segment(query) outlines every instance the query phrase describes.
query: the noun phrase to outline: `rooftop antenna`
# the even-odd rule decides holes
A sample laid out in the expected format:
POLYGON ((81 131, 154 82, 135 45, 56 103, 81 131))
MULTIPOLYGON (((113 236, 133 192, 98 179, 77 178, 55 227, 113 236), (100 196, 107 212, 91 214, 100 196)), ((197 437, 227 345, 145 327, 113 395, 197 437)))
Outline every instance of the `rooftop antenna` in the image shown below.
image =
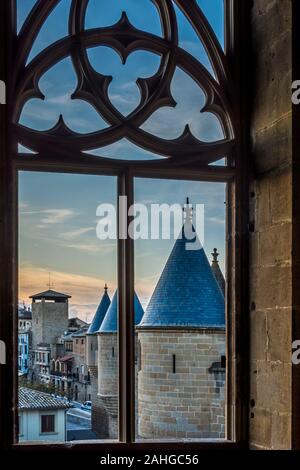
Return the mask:
POLYGON ((51 281, 51 274, 49 271, 49 280, 47 285, 46 285, 50 291, 54 286, 54 285, 51 281))

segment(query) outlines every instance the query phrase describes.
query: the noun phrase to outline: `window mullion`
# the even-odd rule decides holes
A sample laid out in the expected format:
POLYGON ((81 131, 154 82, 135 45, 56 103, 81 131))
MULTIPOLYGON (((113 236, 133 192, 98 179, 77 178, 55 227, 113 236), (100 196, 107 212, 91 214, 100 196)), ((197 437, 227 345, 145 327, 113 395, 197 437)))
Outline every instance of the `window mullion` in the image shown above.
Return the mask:
POLYGON ((128 234, 128 226, 131 219, 127 217, 128 213, 128 208, 133 204, 133 179, 128 171, 119 176, 118 189, 118 293, 119 317, 118 322, 119 328, 118 333, 119 353, 119 441, 128 443, 134 441, 135 429, 134 407, 135 397, 134 364, 134 252, 133 254, 134 247, 132 239, 123 235, 128 234))

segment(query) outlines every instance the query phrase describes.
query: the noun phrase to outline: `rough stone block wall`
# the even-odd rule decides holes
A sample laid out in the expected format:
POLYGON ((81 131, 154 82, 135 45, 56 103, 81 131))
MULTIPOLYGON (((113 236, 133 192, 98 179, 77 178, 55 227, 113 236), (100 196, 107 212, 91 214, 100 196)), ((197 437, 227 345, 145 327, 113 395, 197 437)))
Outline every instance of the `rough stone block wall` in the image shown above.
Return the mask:
POLYGON ((103 334, 98 334, 98 385, 96 407, 97 405, 97 412, 100 418, 98 421, 99 427, 98 433, 106 433, 108 438, 117 438, 118 432, 118 350, 117 333, 105 333, 103 334))
POLYGON ((110 333, 98 334, 98 390, 100 394, 106 396, 117 395, 118 385, 118 354, 117 333, 108 334, 110 333))
POLYGON ((94 431, 98 438, 108 438, 108 418, 107 413, 103 406, 103 404, 98 394, 98 367, 94 366, 90 366, 91 384, 92 405, 91 420, 92 431, 94 431))
POLYGON ((97 335, 93 334, 94 335, 88 334, 86 336, 86 349, 85 353, 88 367, 93 366, 99 367, 98 366, 98 340, 97 335))
POLYGON ((139 438, 220 438, 225 437, 224 374, 219 375, 209 370, 213 365, 220 364, 221 356, 225 354, 225 332, 173 331, 153 331, 139 330, 138 335, 141 346, 141 369, 138 374, 138 401, 139 423, 139 438), (176 366, 175 373, 173 373, 173 354, 176 358, 176 366))
POLYGON ((42 343, 56 344, 57 338, 63 334, 68 328, 68 303, 60 303, 46 302, 43 300, 40 302, 36 302, 32 303, 32 321, 33 343, 33 349, 35 349, 37 344, 42 343))
POLYGON ((92 431, 96 434, 99 439, 105 439, 110 438, 109 431, 109 417, 100 397, 96 395, 93 400, 92 423, 92 431))
POLYGON ((291 380, 292 282, 291 278, 292 236, 292 172, 291 168, 292 154, 291 91, 291 0, 254 0, 252 11, 253 79, 253 105, 251 125, 252 143, 253 179, 250 190, 250 217, 254 230, 250 235, 250 358, 251 362, 250 375, 250 444, 253 448, 270 449, 288 449, 291 445, 291 380))

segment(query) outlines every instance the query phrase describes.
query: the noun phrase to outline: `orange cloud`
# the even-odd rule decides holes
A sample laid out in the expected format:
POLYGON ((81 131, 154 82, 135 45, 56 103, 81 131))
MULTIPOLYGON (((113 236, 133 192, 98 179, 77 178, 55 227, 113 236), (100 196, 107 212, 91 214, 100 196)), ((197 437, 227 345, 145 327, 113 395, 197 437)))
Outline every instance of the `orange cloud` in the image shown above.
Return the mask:
MULTIPOLYGON (((98 305, 103 292, 104 283, 109 282, 105 279, 71 273, 56 271, 51 271, 51 282, 53 282, 53 289, 72 296, 69 301, 70 307, 69 315, 79 317, 86 321, 91 321, 98 305)), ((29 264, 22 264, 19 270, 19 298, 20 302, 30 303, 30 296, 42 291, 47 290, 49 282, 49 270, 29 264)), ((148 278, 137 279, 135 288, 137 293, 144 308, 145 308, 150 298, 157 280, 158 276, 152 276, 148 278)), ((116 283, 108 283, 110 297, 112 297, 116 288, 116 283)))
MULTIPOLYGON (((66 294, 71 295, 70 304, 70 312, 72 316, 75 314, 85 320, 90 320, 101 297, 104 285, 107 280, 99 278, 58 271, 51 271, 51 281, 54 284, 53 289, 66 294)), ((20 301, 24 301, 28 304, 30 301, 29 297, 34 294, 46 290, 49 282, 49 270, 36 266, 27 264, 20 266, 19 273, 19 297, 20 301)), ((112 295, 116 287, 114 284, 109 285, 109 291, 112 295)))

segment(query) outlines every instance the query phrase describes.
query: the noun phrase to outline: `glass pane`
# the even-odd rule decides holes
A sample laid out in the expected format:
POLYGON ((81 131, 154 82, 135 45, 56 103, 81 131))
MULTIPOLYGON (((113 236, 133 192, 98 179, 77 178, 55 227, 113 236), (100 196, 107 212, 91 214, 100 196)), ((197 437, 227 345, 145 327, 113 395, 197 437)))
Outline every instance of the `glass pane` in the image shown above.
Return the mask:
POLYGON ((224 23, 224 0, 197 0, 198 5, 199 5, 214 31, 223 49, 224 49, 224 45, 225 41, 224 40, 225 36, 224 23))
POLYGON ((17 6, 17 30, 18 34, 23 25, 30 12, 34 6, 36 2, 36 0, 17 0, 16 4, 17 6))
POLYGON ((49 130, 57 124, 61 114, 66 125, 74 131, 83 134, 93 132, 107 127, 107 123, 103 120, 91 105, 83 100, 75 99, 70 99, 77 86, 77 79, 70 57, 59 62, 45 73, 41 78, 39 82, 39 88, 45 97, 45 100, 37 98, 28 100, 22 110, 20 118, 20 123, 25 126, 40 131, 49 130))
POLYGON ((122 64, 121 58, 116 51, 108 47, 100 46, 88 49, 88 55, 90 63, 95 70, 103 75, 112 76, 113 78, 108 90, 108 94, 112 104, 125 116, 131 113, 140 103, 140 92, 136 82, 138 78, 143 78, 152 77, 158 71, 160 63, 160 58, 158 55, 145 51, 132 52, 126 61, 126 64, 122 64))
POLYGON ((98 156, 117 159, 124 160, 151 160, 165 157, 146 150, 130 142, 128 139, 125 138, 120 140, 115 143, 98 149, 86 151, 85 153, 98 156))
POLYGON ((28 62, 29 62, 44 49, 60 39, 68 35, 68 23, 71 4, 71 0, 60 0, 60 1, 50 14, 43 25, 36 39, 33 44, 31 51, 28 58, 28 62))
POLYGON ((125 11, 129 20, 135 28, 160 36, 162 33, 159 15, 157 9, 151 1, 147 0, 114 0, 113 2, 110 0, 89 0, 89 3, 86 16, 85 27, 86 29, 93 28, 97 28, 110 26, 116 23, 120 20, 122 12, 125 11))
POLYGON ((174 76, 171 83, 171 93, 177 104, 175 108, 167 107, 161 108, 152 114, 150 118, 141 126, 142 129, 159 137, 166 139, 174 139, 180 136, 183 132, 187 123, 193 135, 197 138, 205 142, 217 141, 223 139, 224 135, 218 118, 213 114, 209 112, 200 112, 205 104, 205 95, 201 88, 180 68, 176 68, 174 76))
POLYGON ((138 219, 135 246, 135 286, 145 312, 141 321, 136 328, 136 440, 225 438, 226 354, 225 293, 225 207, 226 184, 200 182, 135 179, 135 200, 138 219))
POLYGON ((36 152, 34 152, 28 148, 22 145, 23 144, 18 144, 18 151, 19 153, 28 154, 36 154, 36 152))
POLYGON ((108 226, 112 231, 116 225, 117 182, 115 177, 31 172, 19 172, 19 321, 18 344, 19 402, 19 441, 43 443, 95 439, 118 439, 118 398, 117 305, 115 301, 117 285, 116 262, 116 238, 107 239, 103 235, 108 226))
MULTIPOLYGON (((212 67, 212 60, 199 37, 201 24, 193 26, 193 20, 172 0, 164 7, 159 3, 148 0, 90 0, 82 10, 85 30, 78 34, 82 37, 80 42, 84 50, 72 61, 72 43, 68 27, 73 23, 70 13, 79 14, 79 3, 73 10, 71 0, 61 0, 48 10, 47 2, 39 7, 35 21, 44 18, 44 23, 38 25, 38 33, 32 44, 28 40, 31 48, 24 72, 24 89, 19 88, 22 95, 19 123, 23 126, 40 132, 49 131, 62 137, 68 146, 72 140, 71 131, 77 134, 76 154, 84 153, 124 160, 148 160, 165 157, 184 156, 198 151, 188 148, 191 144, 216 142, 225 138, 224 131, 227 127, 224 116, 213 103, 226 107, 221 98, 217 100, 218 86, 212 67), (173 150, 164 140, 180 138, 177 148, 173 150), (177 44, 179 53, 171 60, 170 52, 177 44), (203 65, 209 73, 203 75, 197 61, 203 65), (188 51, 194 58, 188 57, 182 57, 182 51, 188 51), (34 60, 43 51, 40 65, 34 60), (115 25, 120 20, 121 31, 116 32, 115 25), (53 52, 49 54, 50 60, 46 59, 48 46, 53 52), (122 28, 128 29, 128 35, 123 35, 122 28), (111 145, 100 147, 109 141, 111 145)), ((198 0, 198 4, 206 16, 221 43, 224 44, 224 6, 222 0, 198 0)), ((29 0, 17 1, 17 21, 19 30, 36 2, 29 0)), ((24 154, 24 146, 33 151, 43 149, 42 144, 35 141, 34 133, 30 133, 33 143, 29 145, 25 135, 20 137, 21 150, 24 154)))
POLYGON ((198 36, 195 30, 190 22, 181 10, 175 5, 176 16, 178 25, 179 45, 183 50, 185 50, 193 56, 210 72, 213 77, 215 76, 210 60, 203 45, 201 40, 198 36))

